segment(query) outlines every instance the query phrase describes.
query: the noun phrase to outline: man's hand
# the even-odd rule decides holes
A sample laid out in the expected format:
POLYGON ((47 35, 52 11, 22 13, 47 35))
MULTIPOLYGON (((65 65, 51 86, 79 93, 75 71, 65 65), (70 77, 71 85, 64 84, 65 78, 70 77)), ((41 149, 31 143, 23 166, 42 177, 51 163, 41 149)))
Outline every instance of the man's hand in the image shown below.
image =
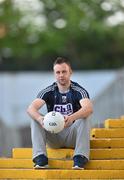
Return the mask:
POLYGON ((73 118, 72 120, 71 116, 64 116, 65 124, 64 128, 65 127, 69 127, 73 122, 73 118))

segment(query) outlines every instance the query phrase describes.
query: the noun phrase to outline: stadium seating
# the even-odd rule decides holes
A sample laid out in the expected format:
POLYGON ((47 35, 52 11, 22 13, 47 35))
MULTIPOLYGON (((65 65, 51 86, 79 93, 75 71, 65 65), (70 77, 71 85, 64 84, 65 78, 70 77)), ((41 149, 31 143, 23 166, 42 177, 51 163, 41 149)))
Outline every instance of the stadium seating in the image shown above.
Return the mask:
POLYGON ((49 160, 50 169, 38 170, 34 170, 32 161, 31 157, 32 157, 32 148, 14 148, 12 151, 12 158, 0 158, 0 179, 38 179, 75 179, 124 179, 124 119, 119 119, 109 119, 105 120, 104 128, 95 128, 91 130, 91 144, 90 161, 86 165, 84 170, 72 170, 73 161, 72 160, 73 153, 73 149, 47 149, 49 160))

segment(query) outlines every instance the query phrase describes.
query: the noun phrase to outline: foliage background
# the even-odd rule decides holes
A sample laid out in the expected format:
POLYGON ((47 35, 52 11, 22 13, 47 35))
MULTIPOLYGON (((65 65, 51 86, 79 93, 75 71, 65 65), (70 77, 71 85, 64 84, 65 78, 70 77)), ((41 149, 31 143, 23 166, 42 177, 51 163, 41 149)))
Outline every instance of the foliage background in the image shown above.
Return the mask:
POLYGON ((34 0, 36 1, 28 0, 0 0, 0 71, 22 71, 27 70, 31 71, 48 70, 52 68, 52 64, 56 57, 61 56, 67 57, 71 61, 72 65, 75 70, 80 70, 84 69, 88 70, 93 69, 113 69, 122 68, 124 65, 124 25, 124 0, 60 0, 34 0))

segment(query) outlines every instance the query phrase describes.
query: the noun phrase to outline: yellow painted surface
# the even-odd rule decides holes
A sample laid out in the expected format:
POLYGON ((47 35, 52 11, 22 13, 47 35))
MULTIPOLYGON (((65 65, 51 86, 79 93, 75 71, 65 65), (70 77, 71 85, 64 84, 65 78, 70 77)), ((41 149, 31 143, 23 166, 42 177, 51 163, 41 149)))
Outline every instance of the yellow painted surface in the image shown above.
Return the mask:
POLYGON ((115 129, 111 128, 113 129, 101 128, 94 128, 93 130, 92 128, 91 135, 92 137, 99 138, 124 138, 124 128, 113 128, 115 129))
POLYGON ((29 159, 27 158, 32 158, 32 148, 13 148, 12 150, 12 154, 13 158, 24 158, 29 159))
MULTIPOLYGON (((115 170, 119 169, 124 170, 124 159, 115 160, 111 159, 113 160, 90 160, 85 167, 85 169, 106 169, 111 170, 111 169, 115 170)), ((16 168, 21 169, 19 168, 28 169, 33 169, 33 163, 31 159, 19 159, 5 158, 1 158, 0 161, 0 167, 1 169, 10 168, 8 169, 12 168, 16 168)), ((62 160, 54 159, 50 159, 49 162, 49 166, 50 168, 67 169, 71 169, 73 165, 73 161, 71 160, 62 160)))
POLYGON ((82 179, 80 178, 89 179, 123 179, 124 177, 124 170, 55 170, 57 169, 51 170, 32 170, 28 169, 26 170, 22 169, 16 170, 18 169, 0 169, 0 178, 21 178, 30 178, 34 179, 38 178, 53 179, 82 179))
POLYGON ((124 128, 124 119, 109 119, 105 120, 105 124, 104 122, 105 128, 124 128))
POLYGON ((20 159, 6 158, 0 158, 0 168, 33 168, 33 163, 31 159, 20 159))
MULTIPOLYGON (((50 158, 71 158, 73 155, 74 150, 72 149, 52 149, 48 148, 47 151, 49 159, 50 158)), ((32 157, 32 148, 14 148, 13 151, 13 158, 27 158, 25 159, 30 158, 32 157)))
POLYGON ((90 159, 119 159, 124 158, 124 148, 117 148, 119 149, 113 148, 115 149, 92 149, 90 153, 90 159))
MULTIPOLYGON (((42 178, 27 178, 25 179, 24 177, 23 180, 53 180, 53 179, 49 178, 46 179, 42 178)), ((20 179, 21 178, 16 179, 18 178, 14 179, 16 178, 9 178, 9 179, 10 180, 22 180, 22 178, 20 179)), ((65 179, 62 178, 61 180, 70 180, 70 178, 63 178, 65 179)), ((1 178, 3 179, 0 178, 2 180, 8 180, 8 179, 6 179, 4 178, 5 179, 1 178)), ((55 180, 58 180, 58 178, 54 178, 54 179, 55 180)), ((84 180, 84 178, 82 179, 81 177, 80 180, 84 180)), ((73 180, 78 180, 74 178, 73 178, 73 180)), ((110 180, 114 180, 116 179, 112 179, 110 180)), ((89 178, 88 180, 90 180, 89 178)), ((95 178, 95 180, 96 180, 96 179, 95 178)))
MULTIPOLYGON (((102 149, 91 149, 90 154, 90 158, 93 159, 107 159, 111 158, 109 159, 116 158, 114 159, 124 158, 124 148, 115 148, 109 149, 106 148, 102 149)), ((74 150, 72 149, 47 149, 48 151, 48 157, 51 158, 72 158, 74 150)), ((32 149, 28 148, 30 149, 17 148, 13 150, 13 157, 16 158, 32 158, 32 154, 31 153, 32 149)))
MULTIPOLYGON (((124 138, 111 138, 101 139, 95 138, 97 139, 92 139, 90 142, 91 149, 92 148, 101 148, 99 149, 104 148, 123 148, 124 146, 124 138)), ((31 158, 32 156, 32 148, 14 148, 13 151, 13 158, 31 158)), ((53 150, 48 150, 48 154, 50 158, 52 152, 52 156, 55 156, 57 158, 61 157, 62 158, 69 157, 73 155, 73 150, 71 149, 65 149, 63 154, 63 150, 59 149, 55 150, 51 149, 53 150)))
POLYGON ((13 158, 0 158, 0 179, 25 179, 23 180, 31 179, 52 180, 52 179, 56 180, 61 179, 74 179, 72 180, 83 179, 124 179, 124 123, 124 119, 117 119, 113 122, 112 118, 105 121, 105 128, 97 128, 92 129, 91 134, 92 140, 91 138, 90 145, 91 148, 90 153, 90 161, 86 165, 84 170, 72 170, 73 162, 72 158, 74 151, 73 149, 55 149, 47 148, 47 151, 49 160, 49 164, 50 168, 42 170, 33 170, 32 153, 32 148, 14 148, 12 154, 13 158))
POLYGON ((96 138, 94 140, 93 138, 90 142, 90 147, 93 148, 124 148, 124 138, 106 138, 102 139, 96 138))

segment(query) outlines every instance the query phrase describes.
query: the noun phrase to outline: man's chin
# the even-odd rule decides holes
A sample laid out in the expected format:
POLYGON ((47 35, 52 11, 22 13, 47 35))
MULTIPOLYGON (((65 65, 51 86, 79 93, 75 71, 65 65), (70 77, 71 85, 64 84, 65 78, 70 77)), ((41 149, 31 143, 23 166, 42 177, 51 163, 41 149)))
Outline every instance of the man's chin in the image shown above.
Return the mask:
POLYGON ((59 81, 59 84, 62 86, 66 86, 66 82, 64 81, 59 81))

